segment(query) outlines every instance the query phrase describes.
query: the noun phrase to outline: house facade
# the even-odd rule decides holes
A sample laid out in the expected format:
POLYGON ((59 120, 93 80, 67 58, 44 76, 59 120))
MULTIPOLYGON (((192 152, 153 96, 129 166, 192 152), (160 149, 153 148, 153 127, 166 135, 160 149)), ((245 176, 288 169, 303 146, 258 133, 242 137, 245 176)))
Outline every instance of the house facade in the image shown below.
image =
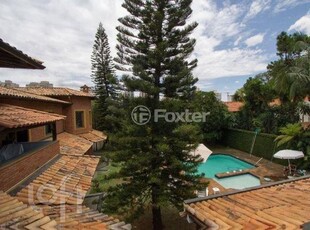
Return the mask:
MULTIPOLYGON (((20 88, 15 85, 0 85, 0 204, 1 208, 0 229, 60 229, 64 228, 75 229, 131 229, 131 225, 87 207, 83 203, 84 199, 91 187, 93 177, 100 158, 92 155, 93 151, 99 150, 107 138, 103 133, 92 129, 91 101, 94 97, 90 93, 86 92, 88 87, 83 87, 81 91, 65 88, 54 88, 50 85, 46 87, 29 88, 20 88)), ((45 69, 41 62, 32 58, 6 43, 0 39, 0 68, 45 69)))

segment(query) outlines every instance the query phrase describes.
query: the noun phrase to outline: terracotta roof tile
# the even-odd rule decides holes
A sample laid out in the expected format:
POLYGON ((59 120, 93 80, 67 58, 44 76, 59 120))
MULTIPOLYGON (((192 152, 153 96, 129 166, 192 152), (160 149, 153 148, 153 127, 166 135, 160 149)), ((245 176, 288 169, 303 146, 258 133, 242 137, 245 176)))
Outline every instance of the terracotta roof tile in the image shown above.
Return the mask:
POLYGON ((58 134, 57 139, 59 140, 60 148, 60 152, 61 154, 70 155, 78 155, 82 156, 83 155, 91 148, 92 148, 93 142, 87 140, 77 135, 66 133, 68 132, 64 132, 60 134, 58 134))
POLYGON ((93 130, 91 131, 86 133, 80 134, 78 135, 81 137, 92 142, 96 142, 103 141, 107 139, 107 137, 104 133, 97 130, 93 130))
POLYGON ((241 107, 242 109, 243 104, 242 102, 238 102, 234 101, 232 102, 224 102, 224 104, 228 107, 228 111, 231 112, 236 112, 240 111, 241 107))
POLYGON ((95 173, 96 167, 99 161, 99 157, 87 156, 80 157, 63 155, 50 167, 17 194, 17 197, 22 201, 37 204, 45 203, 46 204, 82 204, 84 198, 91 185, 92 177, 95 173), (29 195, 31 195, 31 199, 29 201, 29 195))
POLYGON ((28 205, 18 199, 0 191, 0 229, 63 229, 67 228, 74 229, 111 229, 126 230, 131 229, 131 225, 123 222, 111 216, 101 213, 96 210, 92 210, 83 205, 70 205, 66 204, 49 206, 47 205, 28 205))
POLYGON ((0 86, 0 97, 1 97, 20 98, 25 99, 35 100, 42 101, 59 103, 66 104, 72 104, 69 102, 60 100, 49 97, 43 96, 28 92, 23 91, 18 88, 9 88, 0 86))
POLYGON ((65 119, 65 116, 60 115, 41 111, 26 108, 22 107, 5 104, 0 104, 0 126, 2 126, 8 128, 14 128, 31 126, 36 125, 41 125, 56 121, 65 119))
POLYGON ((269 186, 261 187, 254 189, 250 189, 236 193, 224 194, 196 201, 185 201, 185 209, 190 215, 194 216, 208 227, 212 226, 216 228, 259 229, 272 229, 276 228, 287 229, 299 229, 302 225, 310 220, 310 177, 292 181, 282 182, 269 186))
POLYGON ((43 212, 46 216, 49 216, 57 221, 59 228, 67 228, 65 227, 76 228, 80 227, 83 228, 90 227, 98 229, 131 229, 131 225, 123 222, 111 216, 101 213, 96 210, 93 210, 83 205, 67 205, 49 206, 45 205, 40 207, 42 208, 43 212))
POLYGON ((19 87, 18 89, 22 90, 26 92, 32 93, 45 96, 75 96, 92 97, 93 99, 94 95, 92 94, 81 91, 68 88, 56 87, 51 88, 41 87, 19 87))
POLYGON ((35 207, 31 207, 21 202, 16 198, 8 195, 0 191, 0 229, 47 229, 45 228, 52 229, 56 229, 57 222, 55 220, 51 220, 48 216, 44 215, 40 209, 35 209, 35 207))

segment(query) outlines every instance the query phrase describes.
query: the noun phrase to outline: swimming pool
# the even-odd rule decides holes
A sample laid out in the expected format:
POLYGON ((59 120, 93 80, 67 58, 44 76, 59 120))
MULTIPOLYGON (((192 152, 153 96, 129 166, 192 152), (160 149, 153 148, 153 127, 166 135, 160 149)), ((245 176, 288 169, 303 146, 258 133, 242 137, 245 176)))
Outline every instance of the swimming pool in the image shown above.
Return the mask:
POLYGON ((211 178, 215 178, 215 175, 219 173, 223 173, 237 171, 241 169, 241 170, 254 168, 255 166, 251 164, 244 161, 238 159, 232 156, 224 154, 213 154, 208 157, 207 161, 201 164, 198 168, 198 172, 200 173, 204 173, 206 177, 211 178))
POLYGON ((232 176, 227 177, 218 179, 219 178, 214 178, 214 180, 221 184, 224 188, 242 189, 260 185, 261 184, 259 178, 256 177, 249 173, 246 173, 244 174, 232 176))
POLYGON ((254 168, 255 166, 251 164, 226 154, 213 154, 209 156, 206 162, 202 163, 198 168, 198 173, 204 173, 206 178, 211 178, 216 181, 220 184, 225 188, 242 189, 250 187, 257 186, 261 184, 259 178, 249 173, 238 175, 230 176, 222 178, 216 178, 216 174, 236 171, 254 168))

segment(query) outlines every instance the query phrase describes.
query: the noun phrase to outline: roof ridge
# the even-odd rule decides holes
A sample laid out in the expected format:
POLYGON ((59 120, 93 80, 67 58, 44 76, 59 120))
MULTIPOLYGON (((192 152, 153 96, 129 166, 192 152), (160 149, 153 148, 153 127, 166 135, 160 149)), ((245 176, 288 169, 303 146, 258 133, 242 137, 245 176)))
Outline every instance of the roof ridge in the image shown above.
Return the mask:
POLYGON ((193 203, 203 201, 212 200, 212 199, 224 197, 236 194, 238 194, 253 191, 265 188, 267 188, 289 183, 299 181, 299 180, 310 179, 310 175, 305 175, 307 176, 296 177, 298 178, 288 179, 284 180, 270 183, 262 185, 252 187, 240 190, 228 192, 220 193, 222 194, 211 195, 207 197, 197 198, 189 199, 184 201, 185 204, 193 203))
MULTIPOLYGON (((43 95, 37 94, 36 93, 27 91, 22 89, 22 87, 10 87, 0 86, 0 89, 3 88, 8 90, 17 91, 18 93, 29 94, 34 96, 38 98, 32 98, 30 97, 28 98, 35 99, 48 101, 61 103, 66 104, 70 104, 70 102, 65 101, 58 99, 43 95)), ((7 96, 11 96, 27 98, 27 95, 9 95, 7 96)))

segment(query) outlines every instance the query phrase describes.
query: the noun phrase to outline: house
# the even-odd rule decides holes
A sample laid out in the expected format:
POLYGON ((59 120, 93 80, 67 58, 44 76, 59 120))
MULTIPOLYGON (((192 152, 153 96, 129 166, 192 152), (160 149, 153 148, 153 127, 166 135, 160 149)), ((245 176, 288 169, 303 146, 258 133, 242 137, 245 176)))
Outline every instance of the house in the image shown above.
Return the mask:
MULTIPOLYGON (((87 207, 83 203, 85 197, 91 186, 92 179, 100 158, 92 155, 93 150, 97 150, 101 148, 106 137, 103 133, 92 129, 91 101, 94 97, 90 93, 64 88, 36 88, 36 90, 25 88, 8 88, 0 86, 0 210, 0 229, 60 229, 64 228, 75 229, 131 229, 131 225, 87 207)), ((44 69, 43 63, 32 58, 6 43, 0 39, 0 67, 11 68, 19 68, 44 69)))
POLYGON ((198 229, 309 229, 310 223, 309 201, 310 199, 310 176, 301 177, 250 188, 242 190, 209 196, 202 198, 191 199, 184 202, 185 214, 189 222, 194 222, 198 229))

